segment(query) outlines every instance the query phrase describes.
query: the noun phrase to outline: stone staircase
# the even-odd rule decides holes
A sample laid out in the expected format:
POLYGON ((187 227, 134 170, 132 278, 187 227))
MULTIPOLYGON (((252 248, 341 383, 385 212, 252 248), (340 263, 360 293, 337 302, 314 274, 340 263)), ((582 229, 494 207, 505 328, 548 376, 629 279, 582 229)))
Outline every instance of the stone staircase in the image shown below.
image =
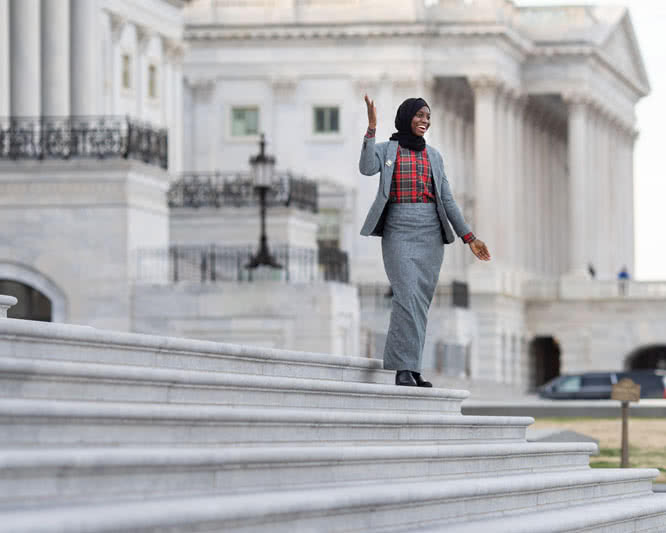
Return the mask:
POLYGON ((597 445, 586 443, 526 443, 525 433, 530 417, 464 416, 459 413, 466 391, 394 387, 393 372, 385 372, 377 360, 345 357, 104 331, 89 327, 0 319, 0 532, 180 532, 201 531, 293 533, 298 532, 448 532, 538 533, 571 531, 664 533, 666 529, 666 496, 652 493, 653 469, 591 469, 588 462, 597 445))

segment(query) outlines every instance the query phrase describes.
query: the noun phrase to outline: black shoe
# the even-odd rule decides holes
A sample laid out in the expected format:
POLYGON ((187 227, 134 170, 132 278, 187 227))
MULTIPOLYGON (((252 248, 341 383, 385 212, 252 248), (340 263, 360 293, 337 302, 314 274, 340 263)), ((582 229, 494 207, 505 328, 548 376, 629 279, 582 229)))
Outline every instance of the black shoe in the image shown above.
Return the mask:
POLYGON ((411 372, 407 370, 403 370, 401 371, 397 371, 395 381, 395 385, 406 386, 417 386, 417 382, 415 381, 413 376, 411 372))
POLYGON ((411 373, 416 383, 419 387, 425 387, 430 388, 433 386, 432 383, 423 379, 420 373, 411 371, 411 373))

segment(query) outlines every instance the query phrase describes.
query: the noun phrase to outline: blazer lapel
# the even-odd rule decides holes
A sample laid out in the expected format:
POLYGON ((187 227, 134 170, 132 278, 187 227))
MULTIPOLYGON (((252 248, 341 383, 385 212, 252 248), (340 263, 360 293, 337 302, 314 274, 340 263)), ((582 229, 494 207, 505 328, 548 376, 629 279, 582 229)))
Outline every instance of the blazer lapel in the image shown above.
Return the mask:
POLYGON ((429 145, 426 145, 426 149, 428 154, 429 161, 432 168, 434 185, 436 190, 437 198, 441 198, 440 183, 441 177, 443 173, 443 170, 440 165, 438 159, 434 155, 433 151, 429 145))
POLYGON ((389 141, 386 154, 386 158, 384 164, 384 171, 388 173, 384 174, 384 193, 387 198, 389 197, 393 173, 395 165, 396 158, 398 146, 398 141, 389 141))

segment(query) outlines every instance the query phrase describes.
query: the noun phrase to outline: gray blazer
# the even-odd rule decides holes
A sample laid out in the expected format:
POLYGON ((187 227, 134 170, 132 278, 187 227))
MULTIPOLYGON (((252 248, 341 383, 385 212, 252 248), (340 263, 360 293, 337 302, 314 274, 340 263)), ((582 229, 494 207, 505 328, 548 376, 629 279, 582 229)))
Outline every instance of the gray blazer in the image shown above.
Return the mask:
MULTIPOLYGON (((370 176, 380 172, 379 182, 376 197, 369 211, 360 233, 366 236, 370 235, 381 236, 388 202, 398 146, 398 141, 391 141, 376 143, 374 138, 364 138, 359 164, 359 169, 362 174, 370 176)), ((437 203, 436 207, 440 220, 444 242, 448 244, 453 243, 455 239, 449 223, 450 222, 458 236, 462 237, 471 231, 453 197, 444 169, 443 159, 440 153, 430 145, 426 145, 427 151, 433 174, 437 203)))

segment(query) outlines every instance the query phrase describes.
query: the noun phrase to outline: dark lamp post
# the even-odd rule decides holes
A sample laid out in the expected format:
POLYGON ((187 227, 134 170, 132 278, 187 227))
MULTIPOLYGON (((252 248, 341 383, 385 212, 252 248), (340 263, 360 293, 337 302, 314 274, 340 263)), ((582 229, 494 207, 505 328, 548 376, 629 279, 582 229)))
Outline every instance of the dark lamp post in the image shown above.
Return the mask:
POLYGON ((276 269, 281 269, 282 267, 269 252, 266 234, 266 195, 271 186, 275 162, 275 157, 266 155, 265 150, 265 137, 262 132, 260 142, 260 151, 258 155, 250 157, 250 161, 255 190, 259 193, 260 205, 261 232, 258 252, 245 267, 249 269, 254 269, 261 265, 269 266, 276 269))

